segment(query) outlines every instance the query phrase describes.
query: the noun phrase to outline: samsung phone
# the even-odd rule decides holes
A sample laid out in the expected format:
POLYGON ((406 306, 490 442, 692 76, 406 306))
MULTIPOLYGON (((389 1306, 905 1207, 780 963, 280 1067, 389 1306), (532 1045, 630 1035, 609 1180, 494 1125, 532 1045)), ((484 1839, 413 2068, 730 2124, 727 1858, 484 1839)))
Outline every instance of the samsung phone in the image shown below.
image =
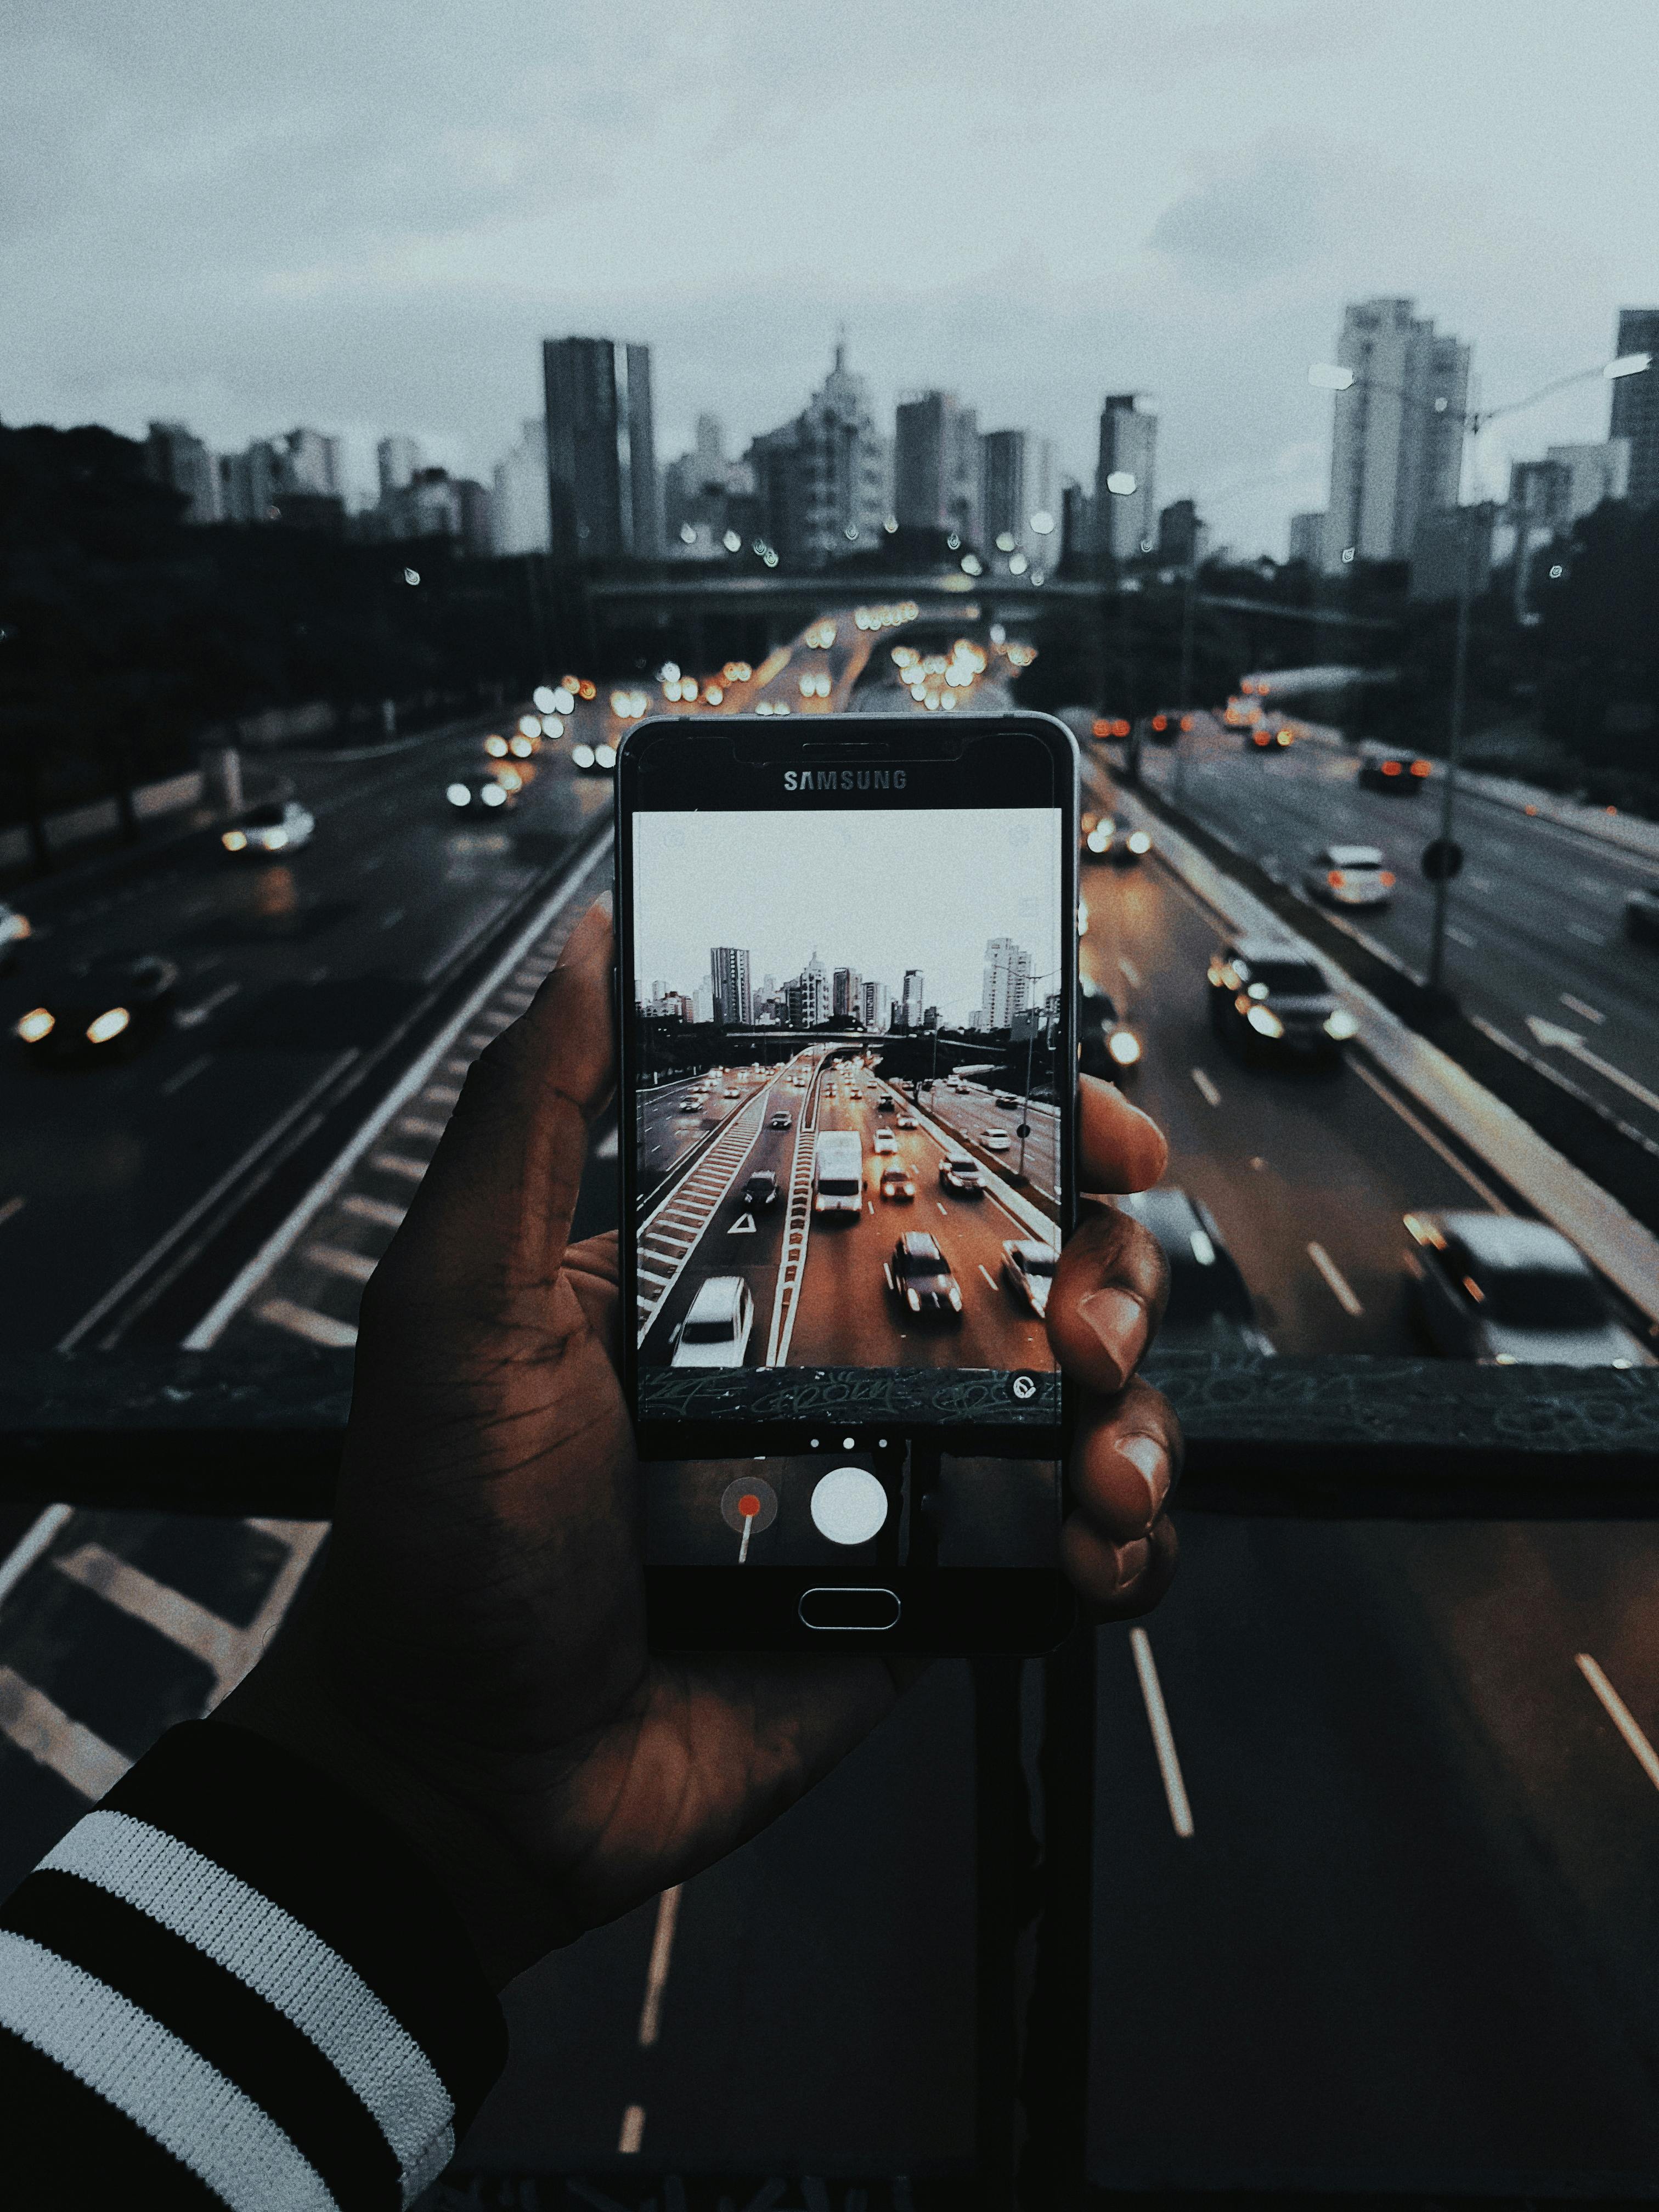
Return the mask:
POLYGON ((1048 1290, 1075 1204, 1077 747, 1063 724, 1017 713, 921 716, 689 717, 641 723, 618 757, 617 897, 624 1376, 644 1467, 650 1631, 659 1646, 1042 1650, 1064 1636, 1073 1607, 1057 1564, 1067 1398, 1044 1333, 1048 1290))

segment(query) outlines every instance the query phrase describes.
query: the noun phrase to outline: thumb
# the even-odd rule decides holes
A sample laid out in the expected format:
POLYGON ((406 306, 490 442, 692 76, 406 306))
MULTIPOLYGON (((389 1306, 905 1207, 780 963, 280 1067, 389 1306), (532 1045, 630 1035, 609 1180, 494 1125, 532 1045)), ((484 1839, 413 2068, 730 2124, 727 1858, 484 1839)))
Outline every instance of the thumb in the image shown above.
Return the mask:
POLYGON ((442 1139, 379 1273, 419 1301, 477 1315, 500 1310, 502 1300, 553 1281, 561 1267, 586 1154, 589 1127, 614 1087, 614 1048, 611 994, 612 931, 607 901, 588 908, 526 1012, 488 1047, 471 1069, 442 1139))

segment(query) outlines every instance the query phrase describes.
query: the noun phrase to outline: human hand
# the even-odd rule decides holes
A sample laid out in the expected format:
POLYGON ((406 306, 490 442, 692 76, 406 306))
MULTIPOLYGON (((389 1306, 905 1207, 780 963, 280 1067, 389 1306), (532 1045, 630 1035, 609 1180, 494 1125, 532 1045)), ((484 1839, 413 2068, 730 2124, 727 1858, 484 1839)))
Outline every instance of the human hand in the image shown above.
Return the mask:
MULTIPOLYGON (((548 1950, 721 1857, 777 1816, 871 1730, 921 1662, 899 1654, 665 1656, 647 1648, 638 1468, 617 1370, 617 1239, 567 1243, 592 1124, 613 1088, 610 923, 599 908, 585 917, 531 1010, 479 1058, 411 1209, 364 1294, 352 1408, 331 1544, 312 1601, 220 1716, 288 1745, 385 1811, 440 1875, 498 1984, 548 1950)), ((1062 1258, 1048 1311, 1050 1341, 1089 1395, 1072 1469, 1076 1503, 1064 1529, 1066 1571, 1099 1613, 1144 1610, 1168 1581, 1175 1549, 1163 1504, 1179 1447, 1168 1407, 1132 1376, 1164 1296, 1161 1257, 1139 1226, 1108 1209, 1083 1227, 1062 1258)), ((1085 1085, 1084 1179, 1102 1190, 1140 1188, 1162 1173, 1165 1146, 1155 1126, 1105 1085, 1085 1085)))

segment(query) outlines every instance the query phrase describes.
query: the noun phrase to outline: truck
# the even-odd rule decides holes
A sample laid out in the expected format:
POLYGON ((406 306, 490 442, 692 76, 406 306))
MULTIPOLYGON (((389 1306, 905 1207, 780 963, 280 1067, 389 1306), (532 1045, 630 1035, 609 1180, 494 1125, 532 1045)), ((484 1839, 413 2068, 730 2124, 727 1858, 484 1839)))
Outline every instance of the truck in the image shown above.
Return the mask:
POLYGON ((856 1217, 861 1213, 863 1204, 863 1150, 861 1135, 856 1131, 839 1130, 819 1133, 815 1142, 812 1173, 813 1211, 817 1215, 847 1214, 856 1217))

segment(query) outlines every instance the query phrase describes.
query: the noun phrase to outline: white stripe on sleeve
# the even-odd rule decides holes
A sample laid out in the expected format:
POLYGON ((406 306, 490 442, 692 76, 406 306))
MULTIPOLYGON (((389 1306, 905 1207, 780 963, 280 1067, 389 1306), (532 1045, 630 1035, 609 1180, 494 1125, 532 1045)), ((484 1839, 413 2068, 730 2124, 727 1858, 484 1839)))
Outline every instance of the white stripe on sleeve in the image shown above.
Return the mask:
POLYGON ((25 1937, 0 1929, 0 2022, 135 2124, 199 2178, 235 2212, 340 2212, 337 2199, 290 2139, 261 2108, 202 2057, 122 1995, 78 1966, 25 1937))
POLYGON ((40 1869, 78 1875, 143 1912, 200 1950, 276 2008, 312 2041, 369 2111, 398 2159, 405 2206, 440 2172, 453 2152, 453 2102, 425 2052, 352 1966, 313 1931, 253 1887, 167 1833, 128 1814, 100 1809, 84 1817, 40 1863, 40 1869))

